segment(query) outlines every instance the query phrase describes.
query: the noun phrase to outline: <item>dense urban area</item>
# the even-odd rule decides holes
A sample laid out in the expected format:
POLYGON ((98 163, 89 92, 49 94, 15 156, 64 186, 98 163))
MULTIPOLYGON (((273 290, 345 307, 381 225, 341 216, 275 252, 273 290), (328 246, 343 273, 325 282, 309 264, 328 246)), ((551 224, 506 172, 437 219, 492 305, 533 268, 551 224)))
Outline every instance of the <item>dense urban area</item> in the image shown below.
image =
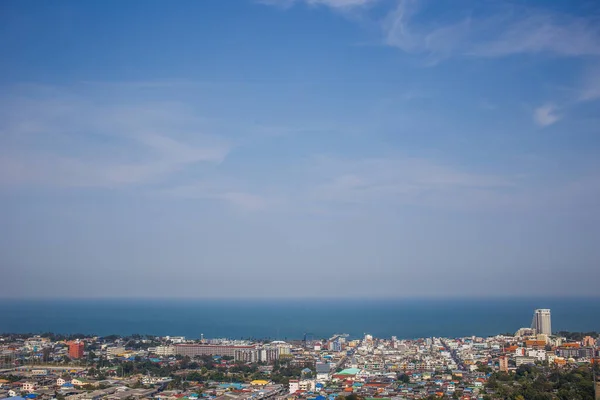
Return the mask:
POLYGON ((115 400, 151 399, 162 400, 192 400, 205 399, 228 400, 282 400, 461 399, 570 400, 597 399, 594 372, 598 368, 597 333, 551 332, 550 310, 535 310, 532 326, 491 337, 440 338, 434 337, 413 339, 377 338, 367 334, 360 338, 352 338, 346 334, 336 334, 328 338, 316 338, 309 334, 298 340, 283 341, 214 339, 148 335, 106 336, 43 334, 4 334, 0 336, 0 399, 115 400))

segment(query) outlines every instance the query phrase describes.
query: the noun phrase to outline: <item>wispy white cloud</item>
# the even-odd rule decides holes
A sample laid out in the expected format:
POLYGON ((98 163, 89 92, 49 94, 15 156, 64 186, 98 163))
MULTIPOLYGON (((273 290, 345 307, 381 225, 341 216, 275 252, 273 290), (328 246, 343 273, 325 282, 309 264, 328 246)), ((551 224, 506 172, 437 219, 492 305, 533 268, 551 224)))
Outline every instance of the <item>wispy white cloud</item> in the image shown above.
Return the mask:
POLYGON ((492 57, 497 57, 515 54, 536 53, 550 53, 562 56, 600 56, 600 30, 596 21, 578 17, 563 15, 530 13, 530 15, 511 21, 508 26, 497 35, 482 43, 473 46, 473 54, 492 57))
POLYGON ((576 212, 598 219, 597 202, 600 179, 597 165, 581 170, 579 178, 552 179, 545 175, 550 173, 543 169, 527 176, 517 171, 513 174, 484 172, 476 168, 461 167, 429 159, 397 156, 393 157, 369 159, 347 159, 336 157, 320 157, 312 161, 310 185, 301 192, 295 192, 289 197, 295 208, 301 209, 303 205, 322 214, 350 211, 372 215, 379 212, 388 213, 395 208, 405 206, 416 206, 436 210, 459 210, 465 212, 506 212, 510 214, 516 212, 535 213, 541 210, 552 210, 564 212, 576 212))
POLYGON ((308 162, 289 167, 287 175, 290 183, 254 182, 247 180, 240 184, 241 176, 227 180, 199 182, 161 190, 162 194, 184 199, 213 200, 224 200, 230 204, 248 211, 269 210, 280 212, 332 214, 348 211, 359 212, 371 209, 386 209, 391 206, 406 205, 421 205, 434 208, 445 207, 481 206, 486 207, 499 204, 499 199, 493 196, 514 187, 514 181, 506 177, 473 172, 423 158, 402 157, 372 158, 344 158, 340 156, 318 156, 309 158, 308 162), (449 203, 448 197, 455 199, 449 203))
POLYGON ((344 9, 369 5, 377 2, 380 0, 259 0, 260 3, 270 5, 280 6, 284 7, 288 7, 296 3, 303 3, 314 6, 319 5, 327 6, 332 8, 339 9, 344 9))
POLYGON ((549 209, 564 209, 575 203, 585 205, 580 211, 587 212, 589 203, 597 189, 597 174, 587 175, 585 182, 594 182, 589 186, 581 185, 572 180, 552 181, 540 186, 537 175, 523 175, 517 171, 513 174, 484 172, 476 168, 442 163, 433 159, 401 156, 373 158, 353 158, 332 155, 310 157, 306 163, 290 166, 280 166, 287 169, 288 183, 259 182, 248 180, 239 175, 231 179, 210 180, 164 189, 160 193, 174 198, 223 201, 237 209, 275 213, 316 214, 323 216, 352 215, 379 215, 404 206, 416 206, 434 210, 459 210, 465 212, 506 212, 511 213, 521 210, 528 212, 539 209, 541 202, 549 209))
MULTIPOLYGON (((276 203, 273 198, 243 190, 240 190, 241 185, 231 179, 216 179, 212 177, 203 182, 194 182, 182 185, 169 187, 159 190, 158 194, 180 199, 203 200, 212 200, 223 201, 234 207, 247 211, 257 211, 262 210, 276 203)), ((257 190, 261 190, 265 188, 257 188, 257 190)))
POLYGON ((308 202, 327 204, 336 208, 335 204, 352 205, 358 207, 378 207, 396 205, 422 205, 434 207, 445 206, 446 196, 459 196, 464 200, 477 193, 498 193, 514 186, 514 182, 506 177, 467 171, 448 165, 444 165, 429 159, 397 156, 392 158, 348 159, 333 157, 320 157, 312 161, 313 185, 304 192, 290 197, 296 199, 304 198, 308 202))
POLYGON ((545 104, 535 109, 533 116, 535 122, 540 126, 544 127, 549 126, 555 123, 561 119, 561 117, 558 113, 557 107, 552 104, 545 104))
MULTIPOLYGON (((272 180, 260 172, 247 173, 235 160, 223 168, 214 168, 228 157, 232 144, 224 138, 208 134, 203 120, 186 105, 174 102, 170 103, 129 102, 115 98, 102 102, 87 94, 84 99, 53 93, 51 99, 23 94, 0 99, 0 186, 11 188, 18 186, 49 187, 122 188, 133 186, 179 198, 216 200, 247 211, 266 210, 273 211, 319 210, 323 212, 336 212, 341 206, 359 209, 392 207, 403 204, 447 207, 504 206, 527 201, 527 196, 515 196, 514 191, 525 190, 517 177, 483 173, 477 169, 440 162, 433 159, 398 156, 373 158, 335 156, 310 158, 309 162, 301 165, 300 157, 290 161, 274 160, 271 167, 280 170, 272 180)), ((536 122, 543 126, 554 124, 563 113, 559 106, 548 103, 538 108, 535 113, 536 122)), ((290 128, 276 126, 276 132, 290 128)), ((297 154, 304 158, 310 154, 297 154)))
POLYGON ((378 0, 260 0, 264 4, 275 5, 287 7, 299 3, 311 5, 323 5, 344 13, 350 9, 361 10, 368 16, 370 5, 378 3, 386 5, 392 4, 383 18, 373 17, 382 29, 384 44, 397 48, 405 52, 428 55, 428 61, 434 63, 451 56, 486 57, 501 57, 521 54, 546 53, 561 56, 575 57, 582 56, 600 56, 600 18, 592 16, 577 16, 557 12, 548 8, 519 6, 514 4, 488 4, 487 12, 481 13, 481 4, 477 2, 471 3, 471 7, 448 7, 445 12, 438 1, 400 0, 393 2, 385 2, 378 0), (428 11, 432 8, 436 8, 436 17, 432 18, 428 11))
POLYGON ((460 48, 462 42, 467 38, 470 27, 470 20, 463 20, 448 24, 421 24, 415 23, 415 18, 421 9, 421 3, 411 0, 403 0, 398 2, 396 8, 389 12, 382 24, 385 44, 402 50, 409 53, 427 53, 445 57, 460 48))
MULTIPOLYGON (((439 3, 434 1, 398 0, 381 22, 384 44, 398 48, 408 53, 425 54, 429 56, 429 61, 436 62, 446 57, 459 56, 499 57, 519 54, 546 53, 561 56, 600 56, 600 21, 591 17, 578 17, 551 11, 549 9, 506 5, 494 8, 486 15, 475 15, 474 10, 464 9, 452 15, 438 13, 437 19, 424 19, 422 16, 428 8, 439 7, 439 3)), ((369 9, 364 7, 378 2, 378 0, 261 0, 264 4, 290 6, 296 3, 303 3, 311 5, 323 5, 343 12, 349 9, 369 9)), ((457 12, 457 7, 451 7, 452 12, 457 12)))
MULTIPOLYGON (((501 4, 473 2, 461 3, 462 7, 446 7, 448 3, 441 4, 437 1, 400 0, 393 2, 382 2, 384 9, 389 3, 394 5, 384 13, 385 18, 373 17, 369 12, 369 8, 353 7, 364 17, 372 16, 374 23, 380 27, 384 44, 415 56, 427 66, 435 65, 446 59, 455 57, 472 58, 496 58, 519 55, 546 55, 556 57, 578 57, 588 63, 591 58, 596 64, 584 74, 581 87, 576 89, 578 95, 573 99, 554 99, 554 105, 544 105, 534 111, 534 121, 541 126, 548 126, 557 122, 573 106, 600 98, 600 69, 597 65, 600 54, 600 15, 578 15, 559 12, 549 7, 535 7, 511 3, 501 4), (435 13, 429 12, 435 8, 435 13)), ((376 1, 346 0, 297 0, 312 4, 324 4, 344 13, 348 7, 366 5, 376 1)))
POLYGON ((325 5, 330 7, 339 8, 352 7, 363 6, 377 2, 378 0, 303 0, 309 4, 318 5, 325 5))
POLYGON ((600 64, 596 63, 584 68, 584 72, 579 79, 579 83, 565 91, 560 95, 561 99, 543 105, 535 109, 533 113, 533 118, 536 123, 541 126, 549 126, 566 117, 572 110, 585 104, 600 99, 600 64))
POLYGON ((175 173, 199 163, 219 163, 225 158, 232 144, 220 138, 204 133, 202 124, 182 105, 162 103, 158 104, 148 103, 135 105, 95 102, 74 97, 68 92, 55 93, 49 98, 40 95, 39 91, 34 90, 10 100, 2 99, 0 130, 0 184, 89 187, 108 187, 156 183, 175 173))
MULTIPOLYGON (((524 9, 508 8, 501 13, 490 16, 470 16, 448 21, 444 19, 424 21, 419 14, 428 2, 417 2, 413 0, 400 0, 395 10, 391 11, 383 24, 385 43, 410 53, 424 53, 439 58, 458 56, 500 57, 518 54, 539 53, 547 53, 562 56, 600 56, 600 25, 593 19, 554 13, 547 10, 530 8, 524 9)), ((435 6, 436 2, 429 2, 430 6, 435 6)))

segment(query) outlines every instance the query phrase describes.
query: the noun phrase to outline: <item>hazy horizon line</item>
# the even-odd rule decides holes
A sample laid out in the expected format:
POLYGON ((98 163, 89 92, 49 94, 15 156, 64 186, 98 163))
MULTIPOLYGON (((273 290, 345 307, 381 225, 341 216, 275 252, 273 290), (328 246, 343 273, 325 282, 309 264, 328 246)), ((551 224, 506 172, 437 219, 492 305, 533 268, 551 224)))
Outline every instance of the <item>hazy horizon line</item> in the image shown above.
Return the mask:
POLYGON ((210 296, 158 296, 154 297, 146 296, 48 296, 6 297, 0 296, 0 300, 6 300, 25 301, 29 300, 42 301, 55 300, 70 301, 79 300, 136 301, 160 300, 165 301, 194 300, 217 301, 246 301, 251 300, 262 301, 285 300, 317 301, 322 300, 357 300, 355 301, 368 300, 472 300, 476 299, 481 300, 525 300, 548 299, 600 299, 600 295, 593 295, 589 294, 579 295, 573 295, 565 294, 563 295, 508 295, 504 296, 500 295, 430 295, 408 296, 309 296, 305 297, 299 296, 284 297, 278 296, 269 297, 267 296, 246 296, 232 297, 210 296))

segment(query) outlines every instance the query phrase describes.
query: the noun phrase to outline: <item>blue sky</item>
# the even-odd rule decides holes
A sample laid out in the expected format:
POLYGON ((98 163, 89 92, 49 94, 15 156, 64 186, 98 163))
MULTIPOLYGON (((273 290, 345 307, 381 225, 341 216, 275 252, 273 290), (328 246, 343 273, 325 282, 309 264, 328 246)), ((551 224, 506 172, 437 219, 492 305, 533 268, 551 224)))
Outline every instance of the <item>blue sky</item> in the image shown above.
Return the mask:
POLYGON ((85 1, 38 2, 4 0, 0 5, 0 196, 0 262, 4 297, 325 297, 494 296, 597 295, 600 257, 600 5, 596 1, 336 0, 85 1))

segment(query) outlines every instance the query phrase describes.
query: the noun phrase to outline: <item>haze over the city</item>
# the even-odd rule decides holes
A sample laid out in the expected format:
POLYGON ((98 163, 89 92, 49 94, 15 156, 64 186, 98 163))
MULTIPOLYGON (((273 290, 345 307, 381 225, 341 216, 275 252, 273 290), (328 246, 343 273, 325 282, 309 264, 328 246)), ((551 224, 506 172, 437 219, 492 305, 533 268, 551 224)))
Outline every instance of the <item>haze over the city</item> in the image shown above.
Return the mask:
POLYGON ((0 265, 3 297, 241 297, 576 296, 597 295, 600 271, 600 4, 595 1, 449 1, 343 0, 69 1, 51 2, 5 0, 0 3, 0 265))

